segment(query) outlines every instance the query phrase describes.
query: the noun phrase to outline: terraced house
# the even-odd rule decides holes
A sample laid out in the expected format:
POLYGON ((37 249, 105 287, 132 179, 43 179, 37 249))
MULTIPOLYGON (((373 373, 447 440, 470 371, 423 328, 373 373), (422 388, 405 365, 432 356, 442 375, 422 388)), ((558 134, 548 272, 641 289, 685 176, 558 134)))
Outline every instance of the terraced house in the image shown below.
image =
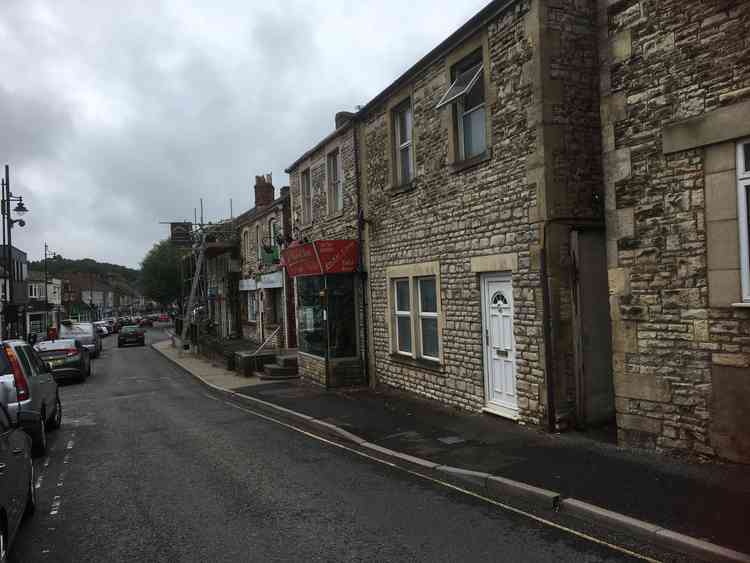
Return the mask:
POLYGON ((516 0, 491 3, 352 115, 337 115, 337 128, 289 167, 294 251, 284 260, 296 279, 301 374, 325 385, 370 382, 408 391, 452 405, 553 429, 580 428, 616 421, 620 443, 750 462, 750 441, 743 429, 750 403, 750 273, 747 190, 750 185, 750 136, 749 3, 740 1, 516 0), (359 255, 350 261, 352 281, 349 321, 330 304, 340 278, 327 274, 319 243, 330 239, 358 242, 359 255), (341 324, 346 322, 357 343, 337 360, 341 324), (362 363, 362 379, 331 377, 336 365, 355 366, 362 363))
POLYGON ((280 251, 287 239, 289 216, 289 187, 282 188, 279 198, 275 198, 275 189, 270 176, 256 176, 254 190, 254 207, 238 217, 235 223, 239 236, 242 275, 239 282, 242 335, 258 344, 264 343, 272 348, 296 347, 296 332, 294 328, 294 307, 288 306, 287 299, 292 303, 294 294, 280 264, 280 251))

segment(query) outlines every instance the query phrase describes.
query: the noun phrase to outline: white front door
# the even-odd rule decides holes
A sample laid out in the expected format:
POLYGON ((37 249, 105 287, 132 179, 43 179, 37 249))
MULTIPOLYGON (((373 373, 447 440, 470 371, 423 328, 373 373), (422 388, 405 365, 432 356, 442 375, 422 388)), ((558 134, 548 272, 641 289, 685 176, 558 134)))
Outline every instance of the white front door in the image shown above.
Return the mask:
POLYGON ((485 385, 486 391, 486 409, 496 414, 517 419, 518 408, 515 367, 515 345, 513 333, 513 305, 512 284, 510 276, 495 275, 485 276, 482 281, 482 292, 483 310, 485 385))

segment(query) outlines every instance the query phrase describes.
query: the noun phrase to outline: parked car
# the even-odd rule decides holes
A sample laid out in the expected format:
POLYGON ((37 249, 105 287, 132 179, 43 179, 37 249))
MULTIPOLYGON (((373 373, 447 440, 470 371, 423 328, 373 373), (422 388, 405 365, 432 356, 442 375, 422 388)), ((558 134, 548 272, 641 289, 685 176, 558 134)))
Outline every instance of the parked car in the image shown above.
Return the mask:
POLYGON ((91 358, 98 358, 101 352, 102 346, 101 338, 99 334, 95 329, 93 324, 88 322, 78 322, 64 321, 61 323, 59 337, 62 338, 71 338, 80 341, 82 345, 88 349, 91 358))
POLYGON ((52 371, 53 378, 57 381, 68 379, 75 379, 82 382, 91 375, 91 368, 89 351, 79 341, 72 339, 59 339, 40 342, 34 348, 42 360, 48 363, 52 371))
POLYGON ((41 359, 37 353, 27 342, 20 340, 2 341, 2 352, 0 358, 0 403, 5 406, 12 420, 23 420, 23 427, 32 439, 32 450, 35 455, 43 455, 47 448, 47 431, 59 428, 62 418, 62 408, 57 385, 54 379, 49 365, 41 359))
POLYGON ((117 332, 117 320, 114 318, 109 317, 111 318, 104 319, 104 323, 105 322, 110 334, 113 334, 117 332))
POLYGON ((148 317, 144 317, 138 322, 139 326, 144 327, 152 327, 153 325, 153 320, 148 317))
POLYGON ((36 493, 34 468, 31 452, 31 441, 27 433, 23 431, 20 424, 27 415, 23 414, 20 420, 10 415, 6 409, 0 404, 0 510, 4 516, 3 525, 0 529, 0 560, 5 561, 17 532, 23 519, 33 514, 36 507, 36 493))
POLYGON ((118 347, 122 347, 129 344, 134 344, 142 346, 145 346, 145 331, 141 327, 133 325, 123 326, 118 335, 118 347))
POLYGON ((159 314, 158 320, 161 322, 170 322, 170 318, 168 314, 164 313, 160 315, 159 314))
POLYGON ((107 325, 106 321, 95 321, 93 324, 97 331, 99 332, 100 336, 105 337, 111 334, 112 332, 107 325))

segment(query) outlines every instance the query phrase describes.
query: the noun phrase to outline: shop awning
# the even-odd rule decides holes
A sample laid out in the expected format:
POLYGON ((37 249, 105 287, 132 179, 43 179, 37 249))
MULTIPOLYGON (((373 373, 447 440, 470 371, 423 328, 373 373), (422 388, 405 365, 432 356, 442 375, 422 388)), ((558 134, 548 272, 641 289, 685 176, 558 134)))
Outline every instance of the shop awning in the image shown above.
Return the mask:
POLYGON ((335 240, 322 240, 291 246, 282 251, 282 263, 291 277, 356 272, 358 261, 358 241, 351 239, 339 239, 335 240))

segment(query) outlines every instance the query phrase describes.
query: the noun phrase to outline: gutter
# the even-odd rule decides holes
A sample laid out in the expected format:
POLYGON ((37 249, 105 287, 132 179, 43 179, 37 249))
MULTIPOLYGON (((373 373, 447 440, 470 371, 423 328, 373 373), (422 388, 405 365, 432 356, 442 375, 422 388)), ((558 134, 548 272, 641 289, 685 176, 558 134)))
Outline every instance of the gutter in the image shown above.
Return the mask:
POLYGON ((367 309, 369 302, 365 303, 366 295, 366 281, 368 273, 364 268, 363 243, 363 227, 365 220, 361 202, 360 166, 359 163, 359 134, 360 127, 356 125, 358 120, 356 117, 351 120, 353 135, 353 142, 355 182, 357 201, 357 226, 358 248, 358 262, 357 269, 360 275, 361 291, 363 303, 362 302, 363 328, 363 367, 366 380, 370 383, 369 362, 368 320, 367 309))

